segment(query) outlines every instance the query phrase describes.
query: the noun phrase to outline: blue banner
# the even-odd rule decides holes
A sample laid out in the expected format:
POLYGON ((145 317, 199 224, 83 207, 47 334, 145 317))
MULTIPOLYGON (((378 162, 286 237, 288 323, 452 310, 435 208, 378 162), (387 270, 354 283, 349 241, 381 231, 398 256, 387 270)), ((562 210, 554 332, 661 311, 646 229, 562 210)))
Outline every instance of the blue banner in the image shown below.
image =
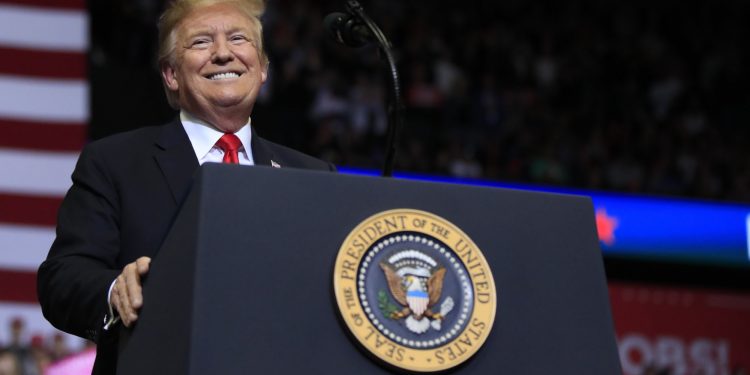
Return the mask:
MULTIPOLYGON (((748 238, 750 223, 750 205, 722 203, 683 199, 661 198, 640 195, 607 193, 586 190, 543 187, 521 184, 498 183, 484 180, 449 178, 412 174, 397 174, 396 178, 540 191, 590 196, 593 201, 598 234, 604 254, 670 261, 710 263, 725 265, 750 265, 750 244, 748 238)), ((340 168, 343 173, 367 175, 379 175, 375 171, 358 169, 340 168)))

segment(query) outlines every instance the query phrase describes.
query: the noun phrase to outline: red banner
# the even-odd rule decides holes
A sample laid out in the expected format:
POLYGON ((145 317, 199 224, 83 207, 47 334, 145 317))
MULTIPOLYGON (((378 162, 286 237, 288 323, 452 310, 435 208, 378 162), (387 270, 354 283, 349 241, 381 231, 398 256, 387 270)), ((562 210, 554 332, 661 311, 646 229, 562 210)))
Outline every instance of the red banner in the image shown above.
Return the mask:
POLYGON ((674 375, 729 375, 739 368, 750 369, 750 293, 733 293, 707 289, 663 287, 640 284, 610 283, 609 290, 623 373, 627 375, 647 374, 649 366, 651 371, 674 375))

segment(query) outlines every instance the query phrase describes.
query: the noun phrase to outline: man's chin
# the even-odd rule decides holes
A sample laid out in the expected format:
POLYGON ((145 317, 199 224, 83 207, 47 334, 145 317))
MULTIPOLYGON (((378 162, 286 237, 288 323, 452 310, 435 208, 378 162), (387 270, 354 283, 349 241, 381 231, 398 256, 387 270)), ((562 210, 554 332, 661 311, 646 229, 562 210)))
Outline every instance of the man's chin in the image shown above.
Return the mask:
POLYGON ((218 108, 245 107, 250 103, 254 103, 247 95, 243 94, 227 93, 227 94, 215 96, 209 100, 209 104, 218 108))
POLYGON ((234 119, 238 116, 248 118, 253 107, 254 100, 251 96, 232 94, 230 95, 218 95, 212 96, 196 97, 191 101, 187 101, 180 103, 182 108, 200 118, 211 118, 215 119, 218 116, 234 119))
POLYGON ((217 98, 207 98, 207 100, 199 101, 190 106, 191 107, 191 112, 204 113, 225 113, 234 109, 241 110, 248 106, 248 101, 237 97, 221 97, 217 98))

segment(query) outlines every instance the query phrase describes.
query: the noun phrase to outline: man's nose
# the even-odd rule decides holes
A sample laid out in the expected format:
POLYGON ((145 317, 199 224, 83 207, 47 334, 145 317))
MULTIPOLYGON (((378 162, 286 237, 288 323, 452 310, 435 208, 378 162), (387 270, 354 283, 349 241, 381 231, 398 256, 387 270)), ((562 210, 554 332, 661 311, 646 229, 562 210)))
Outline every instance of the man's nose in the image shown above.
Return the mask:
POLYGON ((214 44, 214 49, 212 55, 212 62, 217 63, 221 63, 233 60, 234 56, 227 41, 222 39, 218 39, 214 44))

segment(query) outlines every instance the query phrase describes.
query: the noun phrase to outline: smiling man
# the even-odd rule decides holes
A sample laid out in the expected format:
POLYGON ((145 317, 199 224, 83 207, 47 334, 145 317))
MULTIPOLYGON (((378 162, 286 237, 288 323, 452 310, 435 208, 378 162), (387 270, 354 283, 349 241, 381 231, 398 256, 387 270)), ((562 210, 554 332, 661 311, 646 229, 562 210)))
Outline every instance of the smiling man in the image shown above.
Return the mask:
POLYGON ((256 9, 258 5, 250 3, 238 4, 224 2, 181 10, 187 14, 180 18, 166 14, 162 21, 162 29, 172 29, 169 33, 161 36, 160 61, 162 76, 172 105, 194 114, 201 120, 224 132, 234 133, 246 124, 262 84, 266 81, 268 62, 262 50, 261 28, 256 9))
POLYGON ((196 169, 205 162, 219 162, 272 167, 335 170, 332 165, 260 138, 251 127, 251 116, 254 104, 268 73, 268 60, 263 50, 261 18, 264 8, 263 0, 174 0, 159 21, 159 63, 163 82, 170 105, 179 110, 179 118, 164 126, 144 128, 92 142, 83 150, 72 176, 73 185, 68 192, 58 213, 57 237, 38 273, 38 294, 45 317, 58 329, 96 341, 97 356, 94 374, 114 374, 116 369, 118 331, 137 322, 139 309, 145 304, 141 291, 141 278, 148 273, 150 259, 156 255, 188 191, 196 169))

